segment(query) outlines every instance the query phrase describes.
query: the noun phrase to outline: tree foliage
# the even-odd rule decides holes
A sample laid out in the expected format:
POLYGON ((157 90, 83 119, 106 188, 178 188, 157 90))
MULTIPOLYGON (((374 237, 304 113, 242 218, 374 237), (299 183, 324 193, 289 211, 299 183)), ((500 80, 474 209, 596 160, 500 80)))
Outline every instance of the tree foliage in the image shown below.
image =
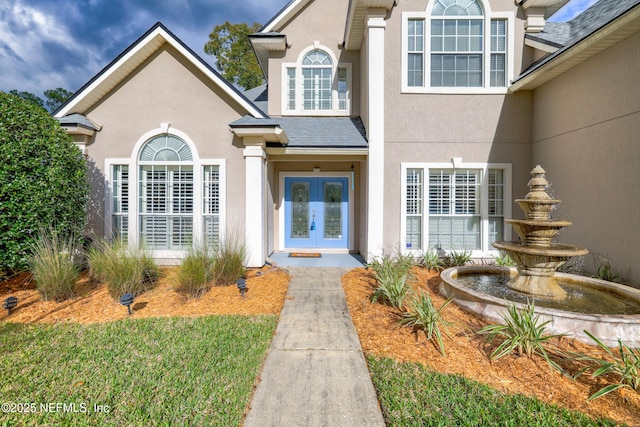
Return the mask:
POLYGON ((45 90, 44 93, 46 100, 44 100, 31 92, 25 91, 19 91, 15 89, 9 91, 10 94, 17 96, 42 108, 46 108, 50 112, 54 111, 68 99, 73 93, 63 88, 59 87, 55 89, 45 90))
POLYGON ((55 89, 45 90, 44 93, 46 99, 45 104, 49 111, 54 111, 68 99, 73 93, 63 88, 59 87, 55 89))
POLYGON ((233 24, 227 21, 223 24, 215 26, 209 36, 209 40, 204 47, 205 53, 215 56, 218 68, 225 79, 245 89, 249 89, 264 84, 263 74, 253 51, 248 35, 255 33, 262 27, 259 23, 254 23, 250 26, 245 23, 233 24))
POLYGON ((17 96, 0 92, 0 270, 15 270, 27 267, 30 255, 31 241, 44 229, 54 229, 61 235, 82 235, 86 222, 86 205, 88 193, 87 166, 80 151, 55 119, 43 109, 17 96))

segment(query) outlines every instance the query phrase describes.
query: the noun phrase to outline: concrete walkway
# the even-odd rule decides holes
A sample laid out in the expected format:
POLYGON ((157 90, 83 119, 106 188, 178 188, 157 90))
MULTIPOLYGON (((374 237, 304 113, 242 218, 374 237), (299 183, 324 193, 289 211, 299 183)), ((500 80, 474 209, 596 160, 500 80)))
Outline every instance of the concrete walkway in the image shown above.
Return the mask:
POLYGON ((367 427, 384 426, 384 422, 357 335, 349 314, 340 280, 341 276, 350 269, 340 268, 324 268, 290 267, 291 278, 288 294, 266 361, 245 422, 245 427, 287 426, 360 426, 367 427))

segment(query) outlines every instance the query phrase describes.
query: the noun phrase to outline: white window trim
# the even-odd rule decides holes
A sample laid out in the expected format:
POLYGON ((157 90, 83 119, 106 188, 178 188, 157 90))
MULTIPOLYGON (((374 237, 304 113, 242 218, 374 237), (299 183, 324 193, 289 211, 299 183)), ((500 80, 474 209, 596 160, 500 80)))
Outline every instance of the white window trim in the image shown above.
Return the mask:
MULTIPOLYGON (((403 252, 408 254, 419 255, 427 251, 429 236, 429 214, 427 206, 429 200, 428 195, 428 179, 430 169, 467 169, 480 170, 481 182, 480 193, 481 249, 472 251, 472 257, 476 258, 491 257, 499 254, 498 250, 489 245, 489 234, 488 193, 488 175, 489 169, 502 169, 504 174, 504 198, 503 215, 505 219, 512 218, 512 165, 508 163, 478 163, 474 162, 464 163, 458 157, 447 163, 401 163, 401 211, 400 244, 403 252), (423 169, 423 190, 422 198, 423 202, 422 227, 422 241, 420 250, 406 249, 406 211, 407 205, 406 201, 407 181, 407 169, 423 169)), ((511 227, 505 224, 504 233, 504 239, 507 241, 511 240, 511 227)))
MULTIPOLYGON (((114 165, 124 165, 129 167, 129 189, 128 238, 129 246, 136 249, 140 246, 139 213, 139 166, 152 163, 138 161, 140 151, 146 142, 152 138, 167 133, 181 138, 190 148, 194 160, 187 162, 163 162, 163 164, 193 165, 194 192, 193 209, 193 243, 197 246, 202 246, 204 241, 203 188, 203 166, 219 165, 220 181, 220 205, 219 224, 221 236, 226 228, 226 159, 200 159, 194 143, 186 134, 174 128, 169 128, 169 124, 163 124, 160 128, 147 132, 139 138, 132 151, 131 158, 109 158, 105 159, 104 175, 105 202, 104 235, 110 238, 113 234, 112 223, 112 173, 114 165)), ((186 250, 150 250, 150 255, 157 259, 174 259, 183 257, 186 250)))
POLYGON ((282 63, 281 68, 281 114, 284 116, 351 116, 352 94, 352 63, 340 63, 332 50, 325 46, 317 44, 314 44, 301 52, 296 63, 282 63), (305 110, 302 108, 303 104, 303 90, 302 61, 306 54, 315 50, 321 50, 327 53, 331 57, 332 63, 332 110, 305 110), (338 93, 338 68, 346 68, 347 74, 346 109, 342 110, 338 109, 339 104, 338 93), (288 109, 288 78, 287 69, 295 68, 295 110, 288 109))
POLYGON ((488 2, 479 0, 482 5, 484 13, 483 28, 484 33, 483 66, 483 81, 484 87, 430 87, 430 62, 431 52, 430 48, 431 20, 431 9, 434 2, 430 2, 425 12, 402 12, 402 27, 401 70, 402 74, 401 83, 401 93, 460 94, 506 94, 514 73, 515 17, 514 12, 491 12, 488 2), (505 87, 490 87, 491 27, 492 19, 503 19, 507 21, 507 40, 506 83, 505 87), (424 87, 408 86, 408 21, 412 19, 424 19, 424 62, 423 66, 424 80, 424 87))

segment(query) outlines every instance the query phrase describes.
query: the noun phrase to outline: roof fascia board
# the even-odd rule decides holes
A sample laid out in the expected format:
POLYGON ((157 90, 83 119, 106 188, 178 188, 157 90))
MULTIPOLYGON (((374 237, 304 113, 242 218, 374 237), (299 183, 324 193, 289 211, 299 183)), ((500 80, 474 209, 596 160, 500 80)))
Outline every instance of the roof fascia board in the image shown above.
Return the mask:
POLYGON ((292 0, 269 21, 263 27, 260 31, 260 33, 265 33, 273 31, 277 31, 287 22, 300 10, 308 4, 311 0, 292 0))
POLYGON ((78 105, 81 100, 112 76, 116 71, 120 67, 133 57, 141 52, 148 44, 157 39, 161 39, 163 42, 168 43, 177 50, 189 61, 221 88, 224 92, 239 103, 247 112, 255 117, 264 118, 268 116, 254 105, 227 81, 225 80, 207 64, 171 33, 161 24, 156 24, 149 32, 131 45, 122 55, 118 57, 104 69, 55 113, 55 117, 62 117, 72 112, 74 107, 78 105))
POLYGON ((330 155, 337 156, 367 156, 369 151, 368 148, 333 148, 329 147, 325 148, 301 148, 279 147, 266 147, 265 151, 270 155, 284 155, 291 156, 295 155, 306 156, 326 156, 330 155))
POLYGON ((343 36, 343 44, 346 50, 358 50, 362 41, 360 36, 354 38, 352 34, 354 25, 354 21, 360 17, 364 17, 365 20, 371 11, 373 14, 380 13, 375 9, 381 9, 385 11, 384 16, 386 12, 397 5, 397 0, 350 0, 346 19, 345 32, 343 36))
POLYGON ((525 45, 548 53, 552 53, 556 52, 559 48, 558 47, 535 40, 525 37, 525 45))
MULTIPOLYGON (((577 42, 558 51, 556 56, 552 58, 534 70, 520 78, 510 85, 509 90, 513 92, 523 89, 534 89, 545 82, 536 85, 536 81, 553 69, 572 59, 580 54, 587 49, 593 46, 635 20, 640 19, 640 5, 637 5, 605 26, 600 28, 577 42)), ((592 55, 594 55, 600 52, 599 50, 592 55)))

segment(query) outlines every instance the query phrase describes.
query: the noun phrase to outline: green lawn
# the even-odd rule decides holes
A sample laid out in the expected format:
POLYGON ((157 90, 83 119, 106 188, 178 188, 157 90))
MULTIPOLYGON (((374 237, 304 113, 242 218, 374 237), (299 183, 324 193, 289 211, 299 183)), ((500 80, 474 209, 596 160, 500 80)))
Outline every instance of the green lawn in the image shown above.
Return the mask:
POLYGON ((78 325, 72 324, 48 326, 0 323, 0 401, 4 413, 0 414, 0 425, 119 425, 136 426, 159 425, 208 425, 231 426, 239 425, 250 398, 254 384, 277 323, 276 316, 217 316, 194 318, 168 318, 129 320, 93 325, 78 325))
POLYGON ((506 395, 487 386, 456 375, 441 374, 429 370, 421 364, 396 362, 392 359, 368 357, 367 360, 387 425, 400 427, 419 426, 544 426, 614 426, 618 424, 608 420, 593 420, 584 414, 557 407, 523 395, 506 395))

